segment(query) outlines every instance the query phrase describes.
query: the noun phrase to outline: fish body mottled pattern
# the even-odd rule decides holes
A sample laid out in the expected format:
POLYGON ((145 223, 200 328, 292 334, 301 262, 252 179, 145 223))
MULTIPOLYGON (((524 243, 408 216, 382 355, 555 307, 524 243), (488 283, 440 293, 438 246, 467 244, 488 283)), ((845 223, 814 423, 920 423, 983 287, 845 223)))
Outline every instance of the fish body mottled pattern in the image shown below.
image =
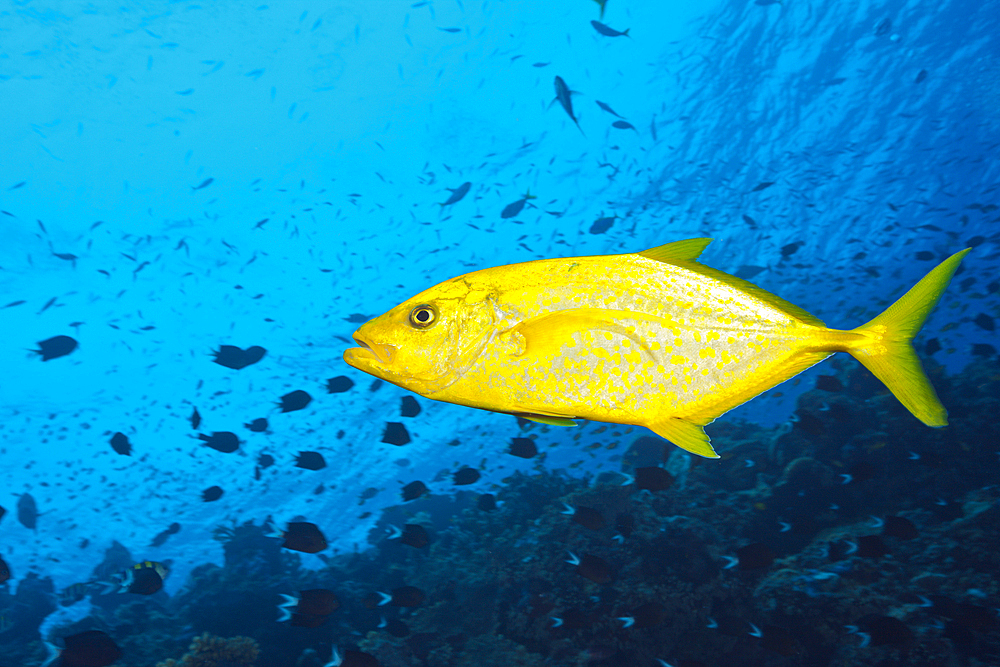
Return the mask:
MULTIPOLYGON (((502 404, 511 412, 575 417, 607 422, 646 424, 665 417, 696 418, 730 409, 785 379, 789 359, 813 347, 826 329, 810 325, 753 295, 698 272, 633 254, 536 261, 484 270, 463 277, 473 293, 494 293, 495 335, 474 364, 450 386, 429 394, 431 398, 485 408, 502 404)), ((832 352, 816 356, 814 363, 832 352)))

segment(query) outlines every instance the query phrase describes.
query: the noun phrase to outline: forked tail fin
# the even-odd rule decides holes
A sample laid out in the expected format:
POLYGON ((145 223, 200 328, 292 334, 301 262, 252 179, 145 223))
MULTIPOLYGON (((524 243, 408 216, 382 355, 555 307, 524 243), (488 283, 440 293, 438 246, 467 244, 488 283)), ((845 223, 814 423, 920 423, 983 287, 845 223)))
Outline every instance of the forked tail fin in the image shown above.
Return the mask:
POLYGON ((882 313, 866 324, 853 330, 860 337, 845 349, 881 380, 909 411, 928 426, 939 427, 947 425, 947 413, 924 372, 911 342, 937 303, 963 258, 972 248, 967 248, 951 256, 931 271, 912 288, 882 313))

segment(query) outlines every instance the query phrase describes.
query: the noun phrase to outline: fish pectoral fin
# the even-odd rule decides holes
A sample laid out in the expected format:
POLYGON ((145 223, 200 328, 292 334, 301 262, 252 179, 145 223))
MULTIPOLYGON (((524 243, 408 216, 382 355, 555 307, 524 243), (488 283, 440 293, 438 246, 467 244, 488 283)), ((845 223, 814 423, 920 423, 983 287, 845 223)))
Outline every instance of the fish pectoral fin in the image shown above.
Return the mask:
POLYGON ((552 415, 545 415, 534 413, 512 413, 516 416, 535 422, 549 425, 567 427, 574 427, 578 425, 572 418, 552 415))
POLYGON ((557 356, 564 344, 574 344, 573 334, 578 332, 601 330, 630 339, 641 349, 652 357, 653 353, 648 343, 629 326, 638 321, 661 320, 648 314, 629 311, 588 308, 577 308, 558 311, 525 320, 512 329, 512 333, 520 335, 523 347, 516 356, 523 356, 528 354, 549 357, 557 356))
POLYGON ((668 440, 674 444, 690 452, 708 458, 720 458, 711 445, 710 440, 702 425, 684 419, 673 417, 669 417, 646 425, 658 435, 668 440))

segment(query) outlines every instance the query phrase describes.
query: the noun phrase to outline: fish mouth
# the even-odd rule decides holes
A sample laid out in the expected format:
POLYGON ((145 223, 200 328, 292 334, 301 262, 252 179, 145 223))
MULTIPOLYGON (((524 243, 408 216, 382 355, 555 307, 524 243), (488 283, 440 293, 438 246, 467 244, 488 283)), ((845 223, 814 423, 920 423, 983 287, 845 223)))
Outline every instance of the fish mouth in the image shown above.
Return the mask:
POLYGON ((353 337, 358 346, 347 349, 344 353, 344 358, 348 363, 352 363, 352 360, 374 362, 384 366, 391 364, 396 350, 395 346, 383 344, 369 343, 355 335, 353 337))

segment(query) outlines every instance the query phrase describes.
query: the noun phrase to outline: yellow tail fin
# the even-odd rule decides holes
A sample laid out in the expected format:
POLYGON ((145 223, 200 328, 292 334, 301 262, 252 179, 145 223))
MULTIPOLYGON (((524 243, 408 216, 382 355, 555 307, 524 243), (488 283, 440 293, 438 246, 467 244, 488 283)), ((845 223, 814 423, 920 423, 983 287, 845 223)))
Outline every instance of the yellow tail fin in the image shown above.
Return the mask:
POLYGON ((951 256, 931 271, 904 295, 882 313, 866 324, 851 331, 861 337, 845 349, 873 373, 900 401, 912 414, 929 426, 938 427, 947 425, 947 413, 923 371, 920 361, 911 343, 939 299, 961 261, 972 248, 968 248, 951 256))

